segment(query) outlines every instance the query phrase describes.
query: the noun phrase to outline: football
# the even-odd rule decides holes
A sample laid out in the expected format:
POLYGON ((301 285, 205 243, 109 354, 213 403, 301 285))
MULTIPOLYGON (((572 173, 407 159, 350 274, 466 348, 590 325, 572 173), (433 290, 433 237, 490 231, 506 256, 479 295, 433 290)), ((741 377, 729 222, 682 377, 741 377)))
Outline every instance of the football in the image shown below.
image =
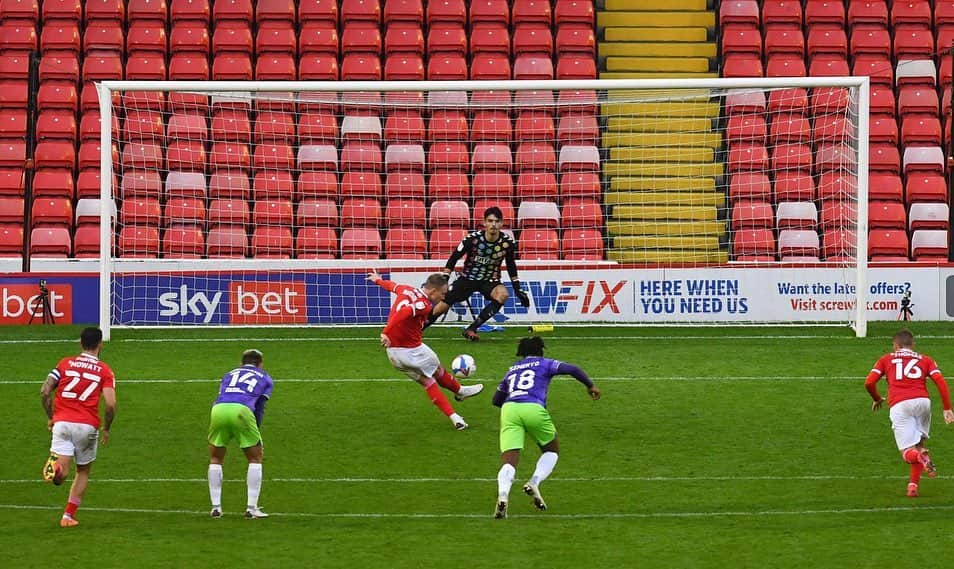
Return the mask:
POLYGON ((470 376, 476 372, 476 364, 474 358, 467 354, 462 354, 455 357, 452 362, 451 370, 454 375, 459 378, 465 378, 470 376))

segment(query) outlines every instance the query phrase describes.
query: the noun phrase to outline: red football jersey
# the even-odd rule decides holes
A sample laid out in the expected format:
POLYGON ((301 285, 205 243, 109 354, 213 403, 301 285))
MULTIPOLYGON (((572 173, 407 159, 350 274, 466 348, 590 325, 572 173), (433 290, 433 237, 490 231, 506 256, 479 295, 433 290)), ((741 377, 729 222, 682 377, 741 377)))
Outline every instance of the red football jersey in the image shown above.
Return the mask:
POLYGON ((96 428, 100 427, 99 402, 103 388, 115 388, 115 377, 110 367, 96 357, 86 353, 76 356, 63 358, 49 375, 57 380, 53 418, 54 422, 64 421, 88 424, 96 428))
POLYGON ((423 328, 433 308, 429 299, 422 289, 381 279, 376 284, 397 295, 391 307, 387 324, 382 332, 389 337, 392 347, 413 348, 421 345, 423 328))
POLYGON ((951 409, 949 392, 945 379, 932 358, 908 349, 902 349, 883 356, 878 360, 866 379, 866 386, 873 397, 877 393, 875 385, 882 376, 886 377, 888 385, 888 405, 892 406, 899 402, 910 399, 929 397, 926 385, 926 381, 929 376, 936 384, 940 393, 944 409, 951 409))

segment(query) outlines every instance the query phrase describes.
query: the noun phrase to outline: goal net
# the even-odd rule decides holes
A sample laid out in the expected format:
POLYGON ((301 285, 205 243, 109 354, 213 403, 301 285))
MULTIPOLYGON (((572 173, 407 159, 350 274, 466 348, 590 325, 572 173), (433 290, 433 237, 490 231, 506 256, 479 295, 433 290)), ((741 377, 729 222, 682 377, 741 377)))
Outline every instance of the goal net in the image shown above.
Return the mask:
MULTIPOLYGON (((98 85, 102 115, 101 162, 101 216, 101 326, 124 326, 371 324, 386 321, 389 295, 364 280, 369 269, 413 285, 441 267, 468 232, 482 228, 485 210, 500 207, 505 229, 517 240, 520 277, 533 302, 528 309, 510 299, 495 322, 740 323, 809 323, 850 325, 864 335, 866 251, 867 82, 859 77, 790 79, 447 82, 105 82, 98 85)), ((478 295, 449 314, 447 322, 469 322, 485 301, 478 295)))

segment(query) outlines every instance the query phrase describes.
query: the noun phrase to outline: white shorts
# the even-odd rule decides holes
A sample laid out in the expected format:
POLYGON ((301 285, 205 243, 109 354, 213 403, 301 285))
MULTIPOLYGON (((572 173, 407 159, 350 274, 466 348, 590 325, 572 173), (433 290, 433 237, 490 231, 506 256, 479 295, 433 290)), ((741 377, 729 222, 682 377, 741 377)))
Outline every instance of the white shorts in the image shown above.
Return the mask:
POLYGON ((56 422, 53 426, 52 435, 51 452, 63 456, 73 456, 77 465, 85 465, 95 461, 97 455, 98 439, 98 429, 88 424, 71 422, 56 422))
POLYGON ((918 445, 923 438, 929 438, 931 419, 931 403, 929 398, 916 398, 902 401, 891 407, 889 413, 898 449, 902 450, 918 445))
POLYGON ((425 344, 412 348, 388 348, 387 353, 389 360, 394 368, 405 373, 412 380, 417 381, 420 376, 433 377, 440 366, 439 358, 434 351, 425 344))

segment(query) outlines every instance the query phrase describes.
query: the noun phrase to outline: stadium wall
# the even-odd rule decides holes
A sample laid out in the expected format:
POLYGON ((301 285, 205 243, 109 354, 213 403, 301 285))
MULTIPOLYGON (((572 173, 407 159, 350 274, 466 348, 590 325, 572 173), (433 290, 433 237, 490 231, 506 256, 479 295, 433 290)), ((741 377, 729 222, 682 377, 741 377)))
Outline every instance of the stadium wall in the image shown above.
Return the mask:
MULTIPOLYGON (((789 322, 810 321, 847 322, 854 307, 850 298, 853 275, 840 268, 797 267, 749 268, 735 267, 650 269, 603 266, 599 268, 521 269, 521 279, 534 301, 527 310, 511 299, 498 316, 498 323, 549 322, 575 322, 648 323, 698 321, 729 324, 744 321, 789 322)), ((120 325, 159 325, 376 324, 385 321, 390 299, 383 290, 364 283, 367 266, 306 271, 267 271, 227 270, 199 275, 187 271, 117 275, 117 291, 127 286, 149 294, 120 299, 117 304, 120 325)), ((39 293, 38 281, 46 279, 56 323, 97 323, 99 275, 74 262, 50 265, 47 272, 0 275, 0 325, 26 324, 39 293)), ((915 320, 954 320, 954 266, 913 267, 909 266, 870 266, 868 274, 868 315, 870 320, 892 320, 898 317, 902 295, 910 292, 915 320)), ((392 268, 386 276, 406 284, 418 285, 429 272, 419 267, 392 268)), ((457 305, 447 321, 469 320, 468 307, 457 305)), ((482 301, 475 296, 471 309, 479 311, 482 301)))

